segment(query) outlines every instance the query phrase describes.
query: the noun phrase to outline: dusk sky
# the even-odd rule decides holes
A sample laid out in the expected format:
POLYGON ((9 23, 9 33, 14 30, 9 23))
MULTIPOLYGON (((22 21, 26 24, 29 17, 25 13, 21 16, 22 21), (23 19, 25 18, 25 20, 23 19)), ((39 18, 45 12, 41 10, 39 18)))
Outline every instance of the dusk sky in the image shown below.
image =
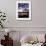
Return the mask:
POLYGON ((24 8, 29 8, 29 4, 27 3, 18 3, 18 8, 21 8, 19 7, 24 8))

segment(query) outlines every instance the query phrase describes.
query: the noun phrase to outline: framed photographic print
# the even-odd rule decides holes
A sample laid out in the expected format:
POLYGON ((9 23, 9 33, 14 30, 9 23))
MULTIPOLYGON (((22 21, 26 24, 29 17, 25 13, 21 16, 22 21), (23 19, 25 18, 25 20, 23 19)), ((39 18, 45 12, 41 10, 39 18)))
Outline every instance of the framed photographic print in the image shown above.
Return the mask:
POLYGON ((16 4, 16 19, 19 20, 31 20, 31 2, 29 1, 17 1, 16 4))

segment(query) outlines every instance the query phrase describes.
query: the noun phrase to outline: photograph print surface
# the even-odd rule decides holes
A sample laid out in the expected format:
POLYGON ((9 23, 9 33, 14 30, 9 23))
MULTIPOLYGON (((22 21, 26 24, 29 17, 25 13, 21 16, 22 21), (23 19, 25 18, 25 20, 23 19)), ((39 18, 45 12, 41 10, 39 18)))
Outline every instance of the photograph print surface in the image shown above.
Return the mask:
POLYGON ((20 20, 27 20, 31 19, 31 9, 30 4, 32 3, 28 2, 25 1, 23 2, 18 1, 20 2, 17 2, 17 10, 16 8, 17 12, 16 11, 17 14, 16 15, 19 21, 20 20))

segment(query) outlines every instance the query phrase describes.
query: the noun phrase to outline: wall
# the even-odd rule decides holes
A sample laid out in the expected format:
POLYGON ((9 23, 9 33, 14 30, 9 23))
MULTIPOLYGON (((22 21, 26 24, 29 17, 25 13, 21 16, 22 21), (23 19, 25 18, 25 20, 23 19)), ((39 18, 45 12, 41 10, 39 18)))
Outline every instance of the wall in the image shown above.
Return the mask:
MULTIPOLYGON (((0 8, 1 10, 6 12, 7 17, 8 21, 6 25, 6 27, 46 27, 46 0, 32 0, 32 14, 32 20, 26 21, 17 21, 16 18, 16 0, 0 0, 0 8)), ((28 0, 30 1, 31 1, 31 0, 28 0)), ((22 1, 23 1, 24 0, 22 0, 22 1)))

